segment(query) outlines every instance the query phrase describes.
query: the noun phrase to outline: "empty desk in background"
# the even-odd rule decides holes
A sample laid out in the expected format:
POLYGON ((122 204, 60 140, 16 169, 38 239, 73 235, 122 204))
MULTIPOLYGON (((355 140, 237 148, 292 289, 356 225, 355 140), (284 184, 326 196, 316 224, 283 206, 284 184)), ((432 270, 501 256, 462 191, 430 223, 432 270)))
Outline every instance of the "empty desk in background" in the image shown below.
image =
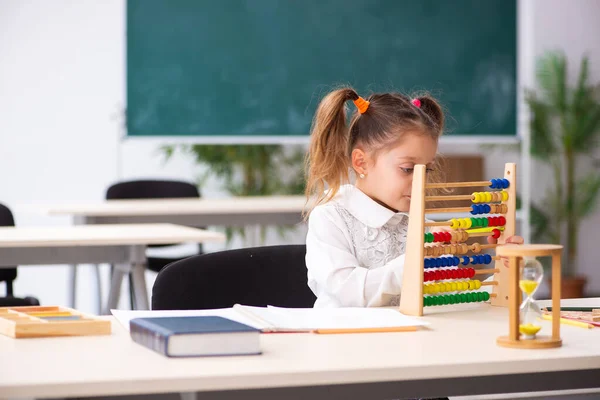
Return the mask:
MULTIPOLYGON (((598 344, 600 329, 586 329, 565 325, 561 326, 562 347, 548 350, 523 350, 502 348, 496 345, 496 338, 508 332, 508 309, 479 304, 465 304, 437 308, 424 317, 430 324, 428 328, 413 332, 327 335, 309 334, 261 334, 262 355, 246 356, 169 359, 133 342, 124 328, 114 318, 112 336, 15 340, 0 336, 0 353, 6 362, 0 363, 0 398, 35 397, 97 396, 200 391, 199 399, 234 399, 289 400, 312 399, 380 400, 384 399, 468 395, 593 388, 600 390, 600 348, 598 344)), ((551 329, 551 322, 543 321, 544 330, 551 329)), ((587 303, 599 304, 600 299, 588 299, 587 303)))
POLYGON ((61 205, 46 208, 46 213, 50 215, 69 215, 75 217, 75 224, 162 223, 171 223, 189 226, 221 226, 236 227, 252 225, 294 225, 302 222, 302 214, 306 201, 305 196, 266 196, 262 197, 236 197, 217 199, 196 198, 184 199, 109 200, 94 204, 83 204, 61 205))
POLYGON ((130 225, 118 225, 51 227, 0 227, 0 268, 7 266, 100 263, 110 263, 115 265, 105 312, 118 305, 121 284, 125 275, 131 273, 136 303, 140 309, 148 309, 149 305, 144 274, 146 266, 146 246, 154 244, 169 243, 199 243, 209 241, 225 241, 224 234, 169 224, 150 224, 130 225))

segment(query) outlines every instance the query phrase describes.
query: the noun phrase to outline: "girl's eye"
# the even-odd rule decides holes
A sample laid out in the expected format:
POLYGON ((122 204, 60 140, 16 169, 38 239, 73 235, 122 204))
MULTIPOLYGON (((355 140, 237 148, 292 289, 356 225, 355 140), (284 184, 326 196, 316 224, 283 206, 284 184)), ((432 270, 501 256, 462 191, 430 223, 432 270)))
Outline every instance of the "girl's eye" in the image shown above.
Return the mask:
MULTIPOLYGON (((410 168, 400 167, 400 170, 405 173, 409 174, 413 173, 414 169, 415 168, 410 168)), ((434 170, 431 168, 426 168, 426 173, 431 172, 434 170)))

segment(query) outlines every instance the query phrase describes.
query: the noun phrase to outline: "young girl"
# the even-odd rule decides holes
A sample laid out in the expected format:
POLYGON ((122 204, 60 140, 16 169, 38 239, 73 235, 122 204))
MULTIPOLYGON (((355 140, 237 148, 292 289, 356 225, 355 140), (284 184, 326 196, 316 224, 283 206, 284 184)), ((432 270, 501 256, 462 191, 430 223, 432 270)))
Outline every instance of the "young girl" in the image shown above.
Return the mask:
MULTIPOLYGON (((435 99, 427 95, 413 98, 397 93, 373 94, 365 100, 349 87, 330 92, 319 104, 313 123, 308 159, 308 176, 306 192, 309 197, 316 197, 316 206, 309 212, 306 263, 308 270, 308 285, 317 297, 314 307, 373 307, 399 304, 401 289, 411 193, 413 168, 417 164, 425 164, 428 172, 434 170, 439 137, 443 134, 444 118, 442 109, 435 99), (353 101, 356 109, 348 127, 345 109, 347 101, 353 101), (351 169, 357 177, 356 184, 349 184, 351 169)), ((520 243, 523 239, 515 237, 509 241, 520 243)))

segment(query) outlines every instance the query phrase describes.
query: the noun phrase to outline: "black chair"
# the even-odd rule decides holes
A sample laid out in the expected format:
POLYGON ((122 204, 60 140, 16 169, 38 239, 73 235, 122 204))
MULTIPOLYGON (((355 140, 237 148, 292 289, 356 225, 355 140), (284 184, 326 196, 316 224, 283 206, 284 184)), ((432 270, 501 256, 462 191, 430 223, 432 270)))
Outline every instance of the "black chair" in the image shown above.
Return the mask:
MULTIPOLYGON (((40 305, 39 300, 33 297, 26 297, 22 298, 14 296, 13 282, 17 277, 17 267, 15 266, 10 268, 0 268, 0 282, 4 282, 6 286, 6 297, 0 297, 0 307, 27 306, 36 305, 40 305)), ((13 214, 7 206, 0 204, 0 226, 15 226, 13 214)))
MULTIPOLYGON (((106 200, 145 199, 176 198, 199 198, 200 194, 198 189, 195 185, 188 182, 168 180, 134 180, 114 184, 107 189, 106 196, 106 200)), ((168 264, 187 257, 172 258, 164 257, 153 257, 147 259, 148 264, 147 268, 157 273, 168 264)), ((165 244, 161 245, 152 245, 147 247, 161 247, 170 246, 170 244, 165 244)), ((198 255, 203 252, 202 244, 198 244, 198 255)))
POLYGON ((236 304, 255 306, 265 306, 269 305, 293 308, 306 308, 313 307, 316 298, 307 284, 307 270, 305 264, 306 245, 281 245, 229 250, 195 256, 170 264, 161 271, 155 281, 152 292, 152 309, 159 310, 208 309, 231 307, 236 304))

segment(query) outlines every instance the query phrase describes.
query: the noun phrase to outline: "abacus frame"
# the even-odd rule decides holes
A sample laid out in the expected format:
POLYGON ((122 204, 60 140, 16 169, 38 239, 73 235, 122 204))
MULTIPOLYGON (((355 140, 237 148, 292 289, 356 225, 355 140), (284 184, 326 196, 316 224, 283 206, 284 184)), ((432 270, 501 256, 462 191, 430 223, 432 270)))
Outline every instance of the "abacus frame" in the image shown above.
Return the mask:
MULTIPOLYGON (((470 196, 426 196, 426 189, 460 187, 479 187, 490 186, 491 181, 438 183, 426 183, 426 165, 415 165, 413 172, 413 178, 409 216, 409 221, 402 288, 402 294, 400 298, 400 312, 407 315, 418 316, 423 316, 424 251, 425 245, 424 239, 425 227, 439 225, 439 223, 425 223, 425 216, 429 213, 445 213, 456 212, 457 209, 449 208, 425 208, 425 203, 429 201, 470 199, 470 196)), ((496 245, 483 245, 482 248, 494 248, 505 243, 507 237, 515 235, 516 215, 516 163, 505 163, 504 178, 508 180, 509 186, 505 189, 508 193, 508 200, 502 202, 508 206, 505 216, 506 223, 496 245)), ((508 269, 502 266, 502 261, 495 257, 495 267, 489 271, 494 273, 493 288, 490 305, 508 307, 510 298, 510 290, 508 269)))

